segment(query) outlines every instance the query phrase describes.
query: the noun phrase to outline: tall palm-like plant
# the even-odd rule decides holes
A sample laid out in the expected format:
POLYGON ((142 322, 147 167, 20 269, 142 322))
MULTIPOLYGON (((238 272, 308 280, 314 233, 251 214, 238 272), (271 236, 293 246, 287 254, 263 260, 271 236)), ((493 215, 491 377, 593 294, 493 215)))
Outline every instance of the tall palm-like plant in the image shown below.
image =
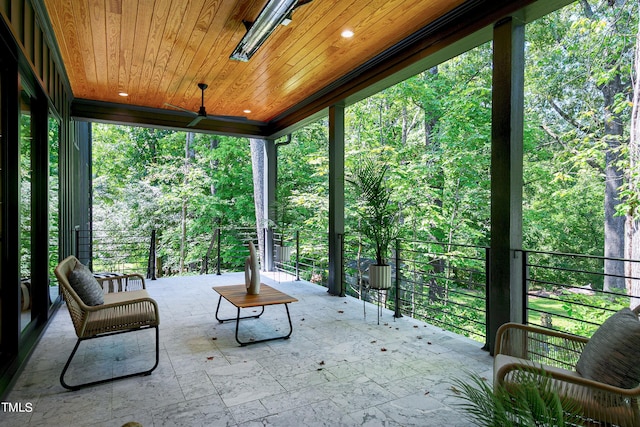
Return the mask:
POLYGON ((389 168, 387 164, 382 163, 371 157, 364 157, 357 162, 346 179, 355 189, 359 200, 357 212, 360 219, 359 230, 363 235, 371 241, 375 248, 376 265, 388 265, 389 248, 393 240, 398 236, 399 228, 399 207, 391 201, 391 191, 386 185, 385 176, 389 168))

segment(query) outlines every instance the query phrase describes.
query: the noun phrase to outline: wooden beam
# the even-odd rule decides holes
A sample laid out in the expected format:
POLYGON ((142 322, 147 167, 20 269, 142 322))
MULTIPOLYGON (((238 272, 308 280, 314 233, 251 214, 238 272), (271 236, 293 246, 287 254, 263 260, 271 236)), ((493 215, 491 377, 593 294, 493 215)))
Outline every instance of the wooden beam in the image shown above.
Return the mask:
POLYGON ((120 104, 80 99, 75 99, 71 105, 71 116, 77 120, 82 120, 99 122, 163 128, 244 137, 265 137, 268 128, 266 123, 241 119, 221 119, 213 118, 200 121, 197 126, 188 129, 187 125, 193 120, 194 116, 182 112, 120 104))

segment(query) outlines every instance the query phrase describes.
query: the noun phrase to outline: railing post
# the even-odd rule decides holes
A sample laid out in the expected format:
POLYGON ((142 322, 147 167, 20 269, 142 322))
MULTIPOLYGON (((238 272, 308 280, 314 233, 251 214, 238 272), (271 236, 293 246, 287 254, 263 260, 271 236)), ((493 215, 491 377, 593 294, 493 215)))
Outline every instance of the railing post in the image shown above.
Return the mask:
POLYGON ((79 226, 74 227, 75 247, 75 255, 78 260, 80 260, 80 233, 79 226))
POLYGON ((149 252, 148 257, 147 278, 152 280, 156 280, 156 231, 157 230, 153 229, 151 235, 151 239, 149 252))
POLYGON ((529 273, 529 269, 528 262, 529 252, 522 250, 522 272, 523 276, 522 283, 522 292, 523 297, 522 300, 523 308, 522 306, 523 314, 523 323, 528 325, 528 295, 529 273))
POLYGON ((218 222, 217 235, 217 260, 216 275, 221 275, 221 235, 220 218, 218 222))
POLYGON ((344 272, 344 234, 337 234, 337 239, 338 237, 340 251, 339 258, 339 275, 338 273, 340 283, 339 284, 340 293, 339 296, 344 298, 346 295, 345 287, 344 272))
POLYGON ((400 264, 401 260, 400 255, 400 239, 396 238, 395 243, 396 243, 395 258, 396 271, 395 284, 395 296, 394 301, 395 307, 394 314, 394 318, 399 318, 403 317, 401 313, 400 306, 399 302, 400 302, 399 292, 400 292, 401 271, 400 264))
POLYGON ((486 351, 493 352, 490 348, 488 340, 489 334, 489 327, 490 325, 489 318, 491 311, 489 307, 489 289, 491 281, 490 273, 491 271, 490 267, 491 263, 491 251, 490 247, 486 247, 485 250, 485 343, 482 349, 486 351))
POLYGON ((299 230, 296 230, 295 234, 296 244, 296 267, 295 265, 296 273, 296 281, 300 281, 300 272, 299 268, 300 258, 300 245, 299 234, 299 230))

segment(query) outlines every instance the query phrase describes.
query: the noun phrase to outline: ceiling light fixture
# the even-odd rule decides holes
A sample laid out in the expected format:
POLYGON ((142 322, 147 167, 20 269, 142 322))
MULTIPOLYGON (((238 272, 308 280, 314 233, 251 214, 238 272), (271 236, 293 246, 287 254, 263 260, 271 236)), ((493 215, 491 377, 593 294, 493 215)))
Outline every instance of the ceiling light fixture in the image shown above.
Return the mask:
POLYGON ((291 20, 291 16, 294 9, 312 1, 310 0, 269 0, 254 22, 243 21, 247 31, 242 39, 231 54, 230 59, 246 62, 252 57, 259 48, 280 24, 288 24, 291 20))
POLYGON ((354 33, 352 30, 344 30, 343 32, 342 30, 341 36, 344 38, 349 38, 353 37, 354 33))
POLYGON ((128 95, 128 93, 122 91, 117 94, 122 97, 127 97, 128 95))

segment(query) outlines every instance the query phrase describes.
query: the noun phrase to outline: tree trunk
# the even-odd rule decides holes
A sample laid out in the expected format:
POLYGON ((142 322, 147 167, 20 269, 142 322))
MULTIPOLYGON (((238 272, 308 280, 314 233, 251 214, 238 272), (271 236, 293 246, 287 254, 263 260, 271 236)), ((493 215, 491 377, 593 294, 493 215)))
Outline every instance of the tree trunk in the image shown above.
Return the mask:
MULTIPOLYGON (((625 238, 625 218, 621 216, 616 216, 616 207, 621 201, 620 191, 623 183, 623 173, 619 165, 621 160, 620 148, 624 130, 620 113, 615 112, 615 98, 617 94, 622 93, 625 89, 620 74, 616 73, 611 80, 599 86, 604 98, 604 131, 607 148, 605 156, 605 184, 604 207, 605 216, 604 223, 604 258, 624 258, 625 238)), ((609 291, 625 288, 624 273, 624 261, 605 259, 604 266, 604 275, 603 291, 609 291)), ((583 1, 583 8, 588 18, 592 16, 588 2, 583 1)))
MULTIPOLYGON (((625 218, 621 216, 616 216, 616 205, 621 202, 620 189, 623 183, 623 173, 617 165, 620 161, 620 139, 622 135, 622 126, 620 120, 610 112, 613 102, 613 98, 618 89, 615 85, 609 86, 604 91, 606 104, 605 113, 605 131, 608 148, 606 153, 604 209, 605 213, 604 234, 604 257, 609 258, 624 258, 624 246, 625 218)), ((605 259, 604 266, 605 275, 603 289, 609 291, 616 289, 624 289, 624 262, 615 260, 605 259)))
MULTIPOLYGON (((630 130, 629 153, 629 171, 627 176, 630 199, 634 201, 627 200, 627 205, 625 219, 625 232, 626 238, 624 255, 627 260, 640 260, 640 223, 638 219, 638 195, 640 191, 640 173, 638 169, 640 165, 640 85, 639 81, 640 71, 640 20, 636 37, 636 41, 634 62, 633 103, 630 130)), ((630 309, 640 305, 640 262, 634 262, 626 261, 625 266, 625 281, 627 291, 630 296, 630 309)))
POLYGON ((263 226, 265 216, 264 207, 264 179, 265 171, 264 167, 265 147, 265 140, 250 138, 250 145, 252 162, 253 180, 254 200, 256 220, 256 229, 258 241, 261 266, 265 266, 265 246, 263 226))

